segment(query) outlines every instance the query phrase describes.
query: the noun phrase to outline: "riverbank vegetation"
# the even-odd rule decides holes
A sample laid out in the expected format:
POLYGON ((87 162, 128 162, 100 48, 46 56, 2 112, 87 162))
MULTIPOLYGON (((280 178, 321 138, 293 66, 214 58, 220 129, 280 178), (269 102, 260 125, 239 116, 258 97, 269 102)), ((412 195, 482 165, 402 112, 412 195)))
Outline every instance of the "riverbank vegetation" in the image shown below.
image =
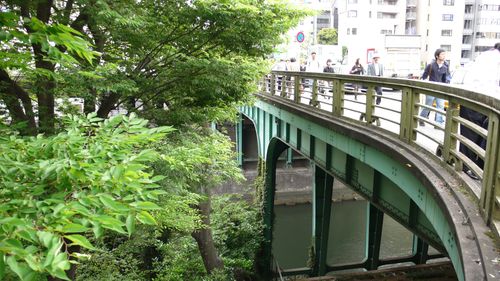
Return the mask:
POLYGON ((258 208, 244 201, 212 196, 210 190, 224 181, 242 179, 229 139, 211 128, 211 124, 236 119, 236 106, 250 102, 258 80, 268 69, 267 59, 283 34, 305 13, 281 1, 231 0, 162 1, 158 0, 5 0, 0 3, 0 280, 253 280, 258 278, 253 265, 261 228, 258 208))

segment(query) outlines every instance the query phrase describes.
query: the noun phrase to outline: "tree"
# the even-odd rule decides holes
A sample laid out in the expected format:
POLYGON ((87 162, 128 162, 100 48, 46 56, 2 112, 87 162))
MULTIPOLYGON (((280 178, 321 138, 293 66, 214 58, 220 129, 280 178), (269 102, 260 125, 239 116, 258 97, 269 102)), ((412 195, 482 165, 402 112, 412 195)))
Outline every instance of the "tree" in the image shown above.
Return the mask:
POLYGON ((237 181, 244 179, 236 163, 234 153, 231 149, 232 145, 227 137, 208 128, 194 127, 186 131, 177 138, 170 138, 168 142, 161 143, 158 147, 158 151, 163 151, 169 156, 155 164, 156 172, 166 175, 163 185, 171 185, 172 181, 184 186, 189 190, 203 195, 202 199, 195 206, 202 218, 203 226, 196 229, 191 234, 197 243, 207 272, 210 273, 216 270, 221 270, 224 266, 215 244, 211 228, 211 189, 229 180, 237 181))
MULTIPOLYGON (((55 133, 55 97, 70 94, 84 98, 86 112, 96 111, 99 117, 107 117, 110 111, 121 105, 131 111, 137 111, 136 102, 140 103, 146 118, 153 119, 158 123, 192 120, 212 120, 225 111, 208 109, 213 108, 227 108, 248 100, 255 87, 254 81, 265 71, 263 58, 272 52, 280 35, 298 22, 301 11, 276 1, 240 0, 236 1, 202 0, 191 1, 77 0, 26 0, 22 1, 1 1, 12 16, 11 23, 18 23, 13 29, 19 30, 27 39, 20 43, 10 36, 3 38, 5 43, 13 47, 4 48, 2 53, 12 53, 27 66, 23 68, 18 65, 1 65, 0 80, 13 93, 17 94, 18 99, 9 99, 12 95, 1 96, 14 123, 26 122, 29 129, 23 133, 55 133), (36 31, 29 26, 36 17, 44 33, 52 35, 50 39, 31 40, 36 31), (82 52, 83 44, 66 44, 65 38, 76 39, 85 39, 91 42, 94 53, 82 52), (61 58, 71 53, 80 54, 88 60, 79 60, 83 67, 73 63, 60 64, 61 58), (58 26, 69 26, 63 34, 52 34, 51 29, 58 26), (34 111, 30 95, 36 95, 38 112, 34 111), (22 81, 12 78, 16 73, 23 77, 22 81), (71 49, 75 45, 81 49, 71 49), (184 110, 190 108, 189 114, 184 110)), ((13 30, 3 28, 7 34, 13 30)))
POLYGON ((338 34, 337 29, 333 28, 322 28, 318 33, 318 42, 319 44, 332 45, 337 45, 338 41, 338 34))
MULTIPOLYGON (((199 122, 206 129, 208 122, 234 117, 235 105, 250 101, 251 95, 256 89, 256 81, 267 71, 265 58, 272 52, 281 35, 297 23, 303 12, 278 1, 244 0, 141 0, 5 0, 0 2, 4 8, 0 14, 0 55, 7 59, 0 62, 0 100, 7 108, 8 116, 2 119, 17 127, 22 135, 53 134, 65 127, 58 120, 55 100, 59 97, 80 97, 84 99, 85 113, 96 112, 98 117, 106 118, 112 110, 120 106, 151 120, 157 125, 173 124, 180 128, 199 122)), ((198 175, 213 172, 206 181, 190 182, 190 186, 200 193, 210 195, 206 192, 224 171, 217 170, 201 157, 198 175)), ((215 260, 212 250, 206 258, 215 260)), ((200 210, 208 210, 202 202, 200 210)), ((199 229, 203 234, 208 229, 199 229)))
POLYGON ((79 253, 78 247, 95 249, 86 236, 102 237, 105 230, 131 235, 135 228, 136 221, 146 224, 157 224, 150 212, 161 208, 152 201, 158 201, 159 196, 166 193, 155 183, 163 178, 153 176, 148 170, 146 163, 154 160, 160 155, 152 150, 139 149, 152 142, 160 140, 172 129, 168 127, 146 129, 147 121, 134 117, 116 116, 103 122, 93 114, 83 119, 75 117, 71 119, 65 131, 51 137, 20 138, 7 129, 1 130, 0 145, 0 203, 0 279, 4 280, 5 274, 14 273, 22 280, 40 280, 45 274, 69 281, 67 274, 72 278, 73 271, 65 272, 71 268, 70 260, 85 257, 79 253), (11 270, 6 272, 6 267, 11 270))

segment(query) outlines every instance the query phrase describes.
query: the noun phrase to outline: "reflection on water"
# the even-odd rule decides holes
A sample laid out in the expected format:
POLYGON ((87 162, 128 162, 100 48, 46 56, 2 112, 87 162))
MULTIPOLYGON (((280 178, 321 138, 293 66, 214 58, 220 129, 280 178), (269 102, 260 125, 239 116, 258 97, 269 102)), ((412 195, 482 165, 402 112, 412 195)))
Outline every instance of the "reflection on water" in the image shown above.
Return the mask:
MULTIPOLYGON (((307 266, 309 248, 312 243, 312 210, 310 204, 299 204, 290 206, 283 205, 275 206, 275 221, 273 241, 273 252, 276 260, 281 268, 286 269, 303 267, 307 266)), ((329 265, 359 262, 363 260, 365 255, 367 205, 366 201, 344 201, 333 203, 332 207, 327 260, 329 265)), ((411 233, 388 216, 384 216, 381 250, 380 257, 384 258, 402 256, 411 254, 413 237, 411 233)))

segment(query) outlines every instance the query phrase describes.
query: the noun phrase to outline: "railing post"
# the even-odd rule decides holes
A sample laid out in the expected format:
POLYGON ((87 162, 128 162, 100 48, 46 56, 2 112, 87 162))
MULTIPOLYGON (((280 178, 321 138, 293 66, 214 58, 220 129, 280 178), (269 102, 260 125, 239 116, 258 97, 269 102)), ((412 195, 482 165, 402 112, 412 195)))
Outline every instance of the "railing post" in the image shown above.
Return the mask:
POLYGON ((286 97, 287 93, 287 88, 286 75, 282 75, 281 84, 281 91, 280 96, 282 97, 286 97))
POLYGON ((371 85, 367 88, 366 96, 365 115, 365 121, 366 119, 367 123, 371 123, 372 121, 372 116, 374 109, 374 100, 375 86, 371 85))
POLYGON ((301 80, 300 76, 294 76, 294 102, 296 103, 300 103, 301 97, 301 90, 300 84, 301 80))
POLYGON ((414 128, 416 128, 418 123, 413 117, 414 115, 414 109, 413 92, 411 88, 403 88, 402 91, 401 109, 400 120, 400 133, 399 135, 400 139, 405 141, 409 143, 414 139, 413 134, 414 136, 414 128))
POLYGON ((275 94, 276 81, 275 74, 271 73, 270 82, 271 83, 270 92, 270 93, 273 97, 275 94))
POLYGON ((333 80, 332 91, 332 109, 333 115, 337 117, 341 117, 343 114, 344 94, 344 90, 343 92, 340 80, 333 80))
MULTIPOLYGON (((454 117, 458 117, 459 113, 458 105, 456 103, 450 102, 446 113, 445 132, 443 144, 442 157, 445 162, 450 163, 452 158, 451 151, 455 151, 457 146, 456 141, 453 141, 452 134, 458 133, 458 126, 459 128, 458 122, 454 121, 454 117)), ((456 166, 461 169, 460 164, 456 166)))
POLYGON ((311 98, 310 105, 316 107, 319 105, 318 98, 318 81, 315 77, 313 80, 312 91, 312 96, 311 98))
MULTIPOLYGON (((498 145, 500 139, 499 132, 499 116, 491 112, 488 117, 488 136, 486 144, 486 149, 483 173, 482 186, 480 198, 480 208, 483 212, 483 217, 487 223, 490 223, 493 215, 496 220, 500 219, 499 201, 500 191, 500 181, 498 167, 499 162, 500 164, 498 145)), ((499 229, 496 229, 498 236, 499 229)), ((496 226, 492 227, 496 228, 496 226)))

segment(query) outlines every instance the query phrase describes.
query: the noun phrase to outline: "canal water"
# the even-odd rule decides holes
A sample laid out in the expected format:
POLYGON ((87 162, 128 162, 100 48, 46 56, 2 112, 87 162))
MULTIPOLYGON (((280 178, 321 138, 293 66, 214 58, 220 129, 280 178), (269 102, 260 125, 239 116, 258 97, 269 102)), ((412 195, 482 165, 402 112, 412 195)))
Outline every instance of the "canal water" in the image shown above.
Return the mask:
MULTIPOLYGON (((280 268, 285 269, 307 267, 308 254, 312 239, 312 204, 297 204, 295 205, 275 205, 275 222, 273 240, 273 253, 280 268)), ((329 235, 327 263, 331 265, 360 262, 365 259, 366 223, 368 204, 363 200, 332 202, 331 218, 329 235)), ((384 221, 380 257, 383 258, 406 256, 412 254, 413 237, 411 233, 388 216, 384 214, 384 221)))

